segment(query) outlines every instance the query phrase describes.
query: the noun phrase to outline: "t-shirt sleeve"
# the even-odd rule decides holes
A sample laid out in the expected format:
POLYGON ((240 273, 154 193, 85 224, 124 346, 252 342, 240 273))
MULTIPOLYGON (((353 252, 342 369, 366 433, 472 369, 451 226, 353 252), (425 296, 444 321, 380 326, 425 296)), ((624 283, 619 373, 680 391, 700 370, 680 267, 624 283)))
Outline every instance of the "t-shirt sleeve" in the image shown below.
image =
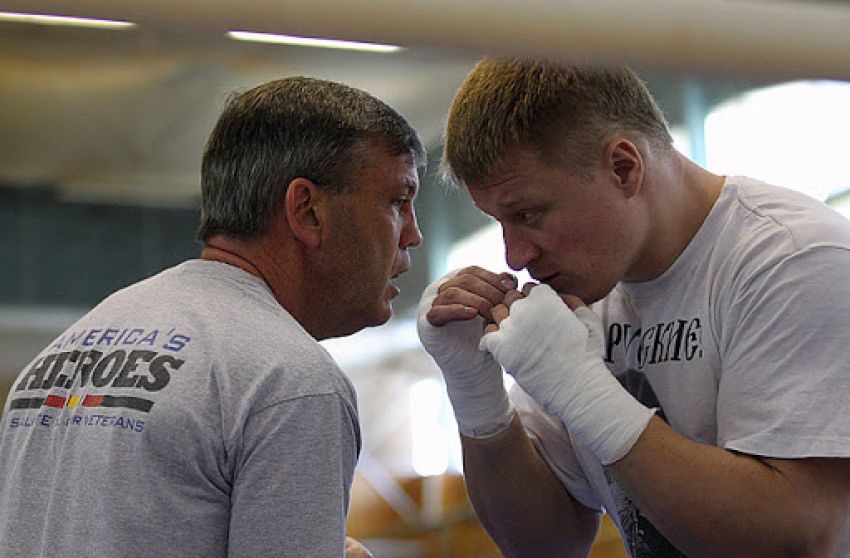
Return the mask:
POLYGON ((265 556, 343 556, 345 524, 351 486, 359 445, 359 433, 355 411, 336 393, 305 396, 280 402, 252 414, 245 425, 232 491, 228 557, 235 558, 265 556))
POLYGON ((590 484, 578 459, 568 432, 559 418, 549 414, 516 383, 511 388, 509 394, 526 431, 540 454, 571 495, 584 506, 598 511, 602 511, 602 503, 590 484))
POLYGON ((723 366, 719 384, 717 413, 719 446, 751 454, 782 458, 823 457, 850 457, 850 424, 846 410, 850 394, 850 250, 831 247, 817 247, 794 253, 759 273, 737 293, 722 324, 721 347, 723 366))

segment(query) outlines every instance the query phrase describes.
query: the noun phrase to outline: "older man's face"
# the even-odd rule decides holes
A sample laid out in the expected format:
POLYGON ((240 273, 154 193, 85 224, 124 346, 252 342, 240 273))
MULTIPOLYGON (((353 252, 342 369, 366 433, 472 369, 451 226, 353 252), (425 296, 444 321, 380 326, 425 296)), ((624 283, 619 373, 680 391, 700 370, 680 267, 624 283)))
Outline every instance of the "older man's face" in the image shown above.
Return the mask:
POLYGON ((414 210, 414 200, 419 188, 419 180, 411 154, 393 155, 381 142, 372 142, 364 163, 353 171, 353 193, 339 195, 335 207, 335 231, 330 240, 335 260, 338 308, 328 308, 329 319, 343 320, 350 334, 364 327, 384 324, 392 315, 392 300, 401 292, 392 281, 410 268, 409 248, 418 246, 422 240, 414 210))

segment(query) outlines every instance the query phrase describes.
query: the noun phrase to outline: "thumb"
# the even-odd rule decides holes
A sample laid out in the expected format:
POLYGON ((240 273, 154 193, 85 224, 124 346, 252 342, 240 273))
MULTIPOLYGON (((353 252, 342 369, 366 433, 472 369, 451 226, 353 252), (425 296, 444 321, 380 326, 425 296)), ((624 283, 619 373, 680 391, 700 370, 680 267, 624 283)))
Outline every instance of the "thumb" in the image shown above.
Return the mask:
POLYGON ((601 318, 589 308, 583 305, 574 310, 575 316, 584 324, 588 331, 588 341, 587 348, 588 352, 594 356, 602 357, 604 353, 604 330, 601 318))

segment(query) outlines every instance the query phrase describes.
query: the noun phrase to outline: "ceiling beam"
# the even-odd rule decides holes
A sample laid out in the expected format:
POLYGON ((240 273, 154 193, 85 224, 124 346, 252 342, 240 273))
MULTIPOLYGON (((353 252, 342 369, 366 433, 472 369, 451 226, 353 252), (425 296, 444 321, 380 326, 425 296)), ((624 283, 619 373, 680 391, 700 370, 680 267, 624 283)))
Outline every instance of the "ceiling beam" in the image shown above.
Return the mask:
POLYGON ((145 27, 188 33, 222 33, 229 29, 301 35, 458 50, 475 53, 514 54, 538 54, 584 61, 623 62, 643 68, 711 75, 757 75, 778 78, 825 78, 850 79, 850 61, 847 56, 850 30, 850 9, 846 4, 800 1, 643 0, 634 3, 617 0, 504 0, 434 0, 413 3, 394 0, 367 0, 355 3, 345 0, 256 0, 240 2, 225 0, 150 0, 143 2, 115 2, 111 0, 6 0, 3 9, 134 21, 145 27))

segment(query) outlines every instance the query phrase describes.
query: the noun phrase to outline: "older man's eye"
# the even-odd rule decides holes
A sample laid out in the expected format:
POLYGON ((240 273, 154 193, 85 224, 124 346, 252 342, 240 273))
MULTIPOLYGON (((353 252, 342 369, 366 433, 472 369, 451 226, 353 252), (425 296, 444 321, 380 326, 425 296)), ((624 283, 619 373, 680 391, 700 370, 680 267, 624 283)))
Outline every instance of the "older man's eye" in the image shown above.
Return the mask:
POLYGON ((519 222, 526 223, 533 221, 539 212, 532 210, 527 210, 525 211, 520 211, 516 212, 516 218, 519 222))

